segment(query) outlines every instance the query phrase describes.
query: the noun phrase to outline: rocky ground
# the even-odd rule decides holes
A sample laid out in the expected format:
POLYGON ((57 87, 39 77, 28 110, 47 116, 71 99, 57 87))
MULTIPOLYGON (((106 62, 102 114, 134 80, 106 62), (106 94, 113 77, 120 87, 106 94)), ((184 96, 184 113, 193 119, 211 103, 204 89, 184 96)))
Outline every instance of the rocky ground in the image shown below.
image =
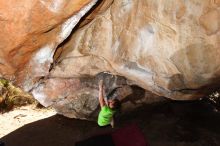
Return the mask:
MULTIPOLYGON (((200 101, 190 102, 180 102, 168 101, 152 105, 148 105, 143 108, 128 114, 123 114, 116 120, 117 128, 121 127, 130 123, 137 123, 142 130, 150 146, 220 146, 220 129, 219 125, 220 121, 220 114, 217 109, 210 104, 203 100, 200 101)), ((7 146, 37 146, 41 145, 46 146, 73 146, 75 142, 86 138, 95 135, 108 132, 115 129, 107 128, 99 128, 95 122, 84 121, 66 118, 55 114, 54 110, 42 109, 33 109, 30 105, 1 115, 0 120, 1 125, 0 130, 1 140, 5 142, 7 146)))

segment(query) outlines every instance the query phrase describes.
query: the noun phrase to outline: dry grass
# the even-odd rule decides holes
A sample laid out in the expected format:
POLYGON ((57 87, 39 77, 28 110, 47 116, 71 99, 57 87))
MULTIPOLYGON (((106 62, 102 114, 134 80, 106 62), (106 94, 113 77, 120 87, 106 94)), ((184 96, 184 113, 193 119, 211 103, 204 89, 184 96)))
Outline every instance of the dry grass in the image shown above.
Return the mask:
POLYGON ((9 81, 2 78, 0 78, 0 112, 5 112, 10 110, 14 108, 15 107, 23 106, 24 105, 31 104, 35 102, 34 98, 29 94, 23 91, 19 88, 16 87, 11 83, 9 81))

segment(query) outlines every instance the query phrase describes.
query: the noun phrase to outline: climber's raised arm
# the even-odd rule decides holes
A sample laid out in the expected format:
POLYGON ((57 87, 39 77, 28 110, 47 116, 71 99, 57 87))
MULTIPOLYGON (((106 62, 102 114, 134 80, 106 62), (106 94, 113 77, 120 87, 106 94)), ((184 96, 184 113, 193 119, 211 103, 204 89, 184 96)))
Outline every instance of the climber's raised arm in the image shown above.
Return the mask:
POLYGON ((104 95, 103 82, 103 80, 100 80, 99 85, 99 101, 101 108, 107 104, 105 104, 104 95))

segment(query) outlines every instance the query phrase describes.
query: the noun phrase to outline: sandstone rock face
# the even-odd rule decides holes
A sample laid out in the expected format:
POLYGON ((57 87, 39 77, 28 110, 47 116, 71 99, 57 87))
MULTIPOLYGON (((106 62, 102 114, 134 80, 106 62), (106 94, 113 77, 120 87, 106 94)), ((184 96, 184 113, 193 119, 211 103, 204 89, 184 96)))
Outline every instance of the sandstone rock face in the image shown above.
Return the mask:
POLYGON ((74 27, 83 15, 90 10, 91 7, 95 4, 97 0, 28 0, 10 0, 6 1, 2 0, 0 2, 0 48, 1 49, 0 56, 0 75, 13 80, 15 80, 26 88, 30 85, 32 85, 34 78, 38 77, 47 76, 50 65, 53 61, 53 54, 57 46, 65 40, 69 35, 74 27))
POLYGON ((205 95, 203 86, 208 85, 212 88, 212 85, 216 84, 215 80, 219 79, 220 71, 219 65, 220 63, 220 55, 219 46, 220 48, 219 17, 220 13, 219 8, 219 1, 201 1, 197 0, 189 1, 177 1, 169 0, 165 2, 145 0, 136 1, 122 0, 116 0, 104 13, 97 15, 91 23, 76 31, 72 36, 70 40, 63 48, 63 54, 59 57, 59 62, 51 72, 51 76, 64 76, 62 77, 80 76, 80 74, 87 74, 94 75, 102 71, 108 71, 114 74, 123 76, 142 87, 156 94, 174 99, 186 100, 199 98, 205 95))
POLYGON ((54 106, 58 112, 70 117, 85 118, 89 119, 96 115, 98 104, 97 98, 98 92, 97 84, 99 79, 102 78, 106 80, 106 93, 117 87, 123 87, 117 93, 124 101, 128 96, 129 98, 124 107, 145 103, 151 101, 160 100, 159 96, 163 96, 177 100, 188 100, 197 99, 203 97, 219 86, 220 72, 220 30, 220 0, 192 0, 188 1, 180 0, 179 1, 171 0, 162 1, 156 0, 140 0, 136 1, 128 0, 109 0, 99 1, 96 5, 82 20, 72 32, 72 30, 81 17, 97 2, 94 0, 70 0, 72 1, 58 0, 45 1, 43 0, 22 0, 18 2, 14 0, 0 1, 0 25, 2 29, 0 31, 0 46, 2 51, 0 53, 0 74, 5 77, 16 79, 17 83, 26 90, 32 92, 35 97, 45 106, 54 106), (133 85, 137 85, 145 90, 138 89, 133 85), (132 102, 136 95, 138 99, 132 102))
POLYGON ((38 100, 41 103, 45 106, 53 106, 57 112, 71 118, 78 118, 83 119, 96 120, 99 111, 98 92, 98 83, 101 79, 104 80, 105 92, 105 96, 108 96, 115 88, 116 90, 111 98, 117 97, 123 103, 122 110, 127 112, 139 107, 143 106, 145 104, 157 102, 165 99, 158 97, 150 92, 148 92, 141 88, 135 85, 128 86, 129 82, 125 77, 119 76, 111 75, 107 73, 100 73, 94 77, 90 76, 86 76, 67 78, 52 78, 44 80, 38 87, 34 89, 32 93, 38 100))

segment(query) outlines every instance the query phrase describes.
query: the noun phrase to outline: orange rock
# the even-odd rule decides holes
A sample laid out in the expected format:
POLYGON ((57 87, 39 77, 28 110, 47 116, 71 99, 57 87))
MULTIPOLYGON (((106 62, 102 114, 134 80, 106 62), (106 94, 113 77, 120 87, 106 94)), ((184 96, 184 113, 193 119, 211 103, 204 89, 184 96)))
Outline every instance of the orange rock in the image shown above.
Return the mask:
MULTIPOLYGON (((72 17, 89 4, 93 0, 73 0, 69 1, 63 0, 23 0, 9 0, 7 1, 0 1, 0 41, 0 74, 10 79, 16 79, 20 83, 25 79, 18 79, 20 72, 22 72, 22 77, 27 65, 31 60, 36 52, 41 48, 49 44, 51 50, 54 50, 65 38, 60 39, 59 36, 62 30, 62 24, 66 21, 71 17, 72 17)), ((86 12, 82 14, 73 20, 77 22, 86 12)), ((67 36, 60 36, 63 37, 68 37, 69 34, 64 34, 67 36)), ((71 26, 71 29, 67 31, 71 31, 74 26, 71 26)), ((94 2, 90 5, 94 5, 95 1, 94 2)))

